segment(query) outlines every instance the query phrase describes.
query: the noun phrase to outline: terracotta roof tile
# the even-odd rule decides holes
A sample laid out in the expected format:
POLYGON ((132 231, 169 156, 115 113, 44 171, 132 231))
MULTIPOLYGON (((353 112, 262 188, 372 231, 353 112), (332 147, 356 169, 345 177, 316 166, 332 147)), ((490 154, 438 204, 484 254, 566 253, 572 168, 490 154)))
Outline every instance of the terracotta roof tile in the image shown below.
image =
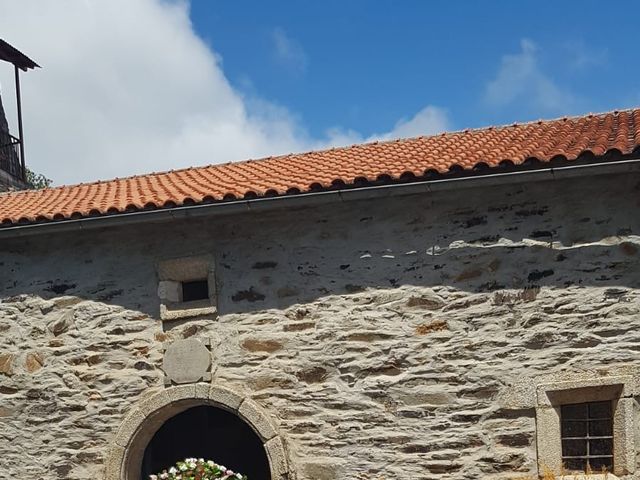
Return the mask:
POLYGON ((543 163, 559 159, 573 161, 584 155, 599 156, 612 152, 624 155, 632 154, 640 145, 640 109, 527 123, 381 142, 247 161, 164 172, 100 182, 58 187, 35 191, 25 191, 0 194, 0 226, 100 215, 106 215, 151 208, 169 208, 186 204, 308 192, 317 189, 357 187, 372 182, 388 182, 429 178, 432 171, 441 174, 491 173, 489 169, 506 165, 523 166, 533 159, 543 163))

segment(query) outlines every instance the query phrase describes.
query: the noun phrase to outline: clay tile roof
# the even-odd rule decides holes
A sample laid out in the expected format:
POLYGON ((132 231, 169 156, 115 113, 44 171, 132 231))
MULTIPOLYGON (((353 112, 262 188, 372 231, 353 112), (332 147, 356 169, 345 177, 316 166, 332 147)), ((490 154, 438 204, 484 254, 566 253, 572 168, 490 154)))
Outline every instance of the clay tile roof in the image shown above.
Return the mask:
POLYGON ((185 169, 78 185, 0 194, 0 226, 8 226, 121 213, 146 209, 154 209, 266 196, 287 195, 327 189, 356 188, 373 183, 388 183, 429 179, 439 175, 486 175, 504 168, 529 168, 533 164, 543 165, 554 160, 568 162, 602 156, 606 154, 631 155, 640 145, 640 109, 472 130, 399 140, 372 143, 262 159, 185 169))

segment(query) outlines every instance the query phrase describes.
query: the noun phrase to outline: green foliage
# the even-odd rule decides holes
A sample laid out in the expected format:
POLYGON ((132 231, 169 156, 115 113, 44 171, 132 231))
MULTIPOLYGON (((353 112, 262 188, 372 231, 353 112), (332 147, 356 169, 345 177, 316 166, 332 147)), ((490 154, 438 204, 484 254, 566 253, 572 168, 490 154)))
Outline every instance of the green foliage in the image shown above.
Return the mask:
POLYGON ((36 173, 28 168, 26 170, 26 181, 28 189, 41 189, 46 188, 51 186, 52 180, 48 178, 42 174, 36 173))

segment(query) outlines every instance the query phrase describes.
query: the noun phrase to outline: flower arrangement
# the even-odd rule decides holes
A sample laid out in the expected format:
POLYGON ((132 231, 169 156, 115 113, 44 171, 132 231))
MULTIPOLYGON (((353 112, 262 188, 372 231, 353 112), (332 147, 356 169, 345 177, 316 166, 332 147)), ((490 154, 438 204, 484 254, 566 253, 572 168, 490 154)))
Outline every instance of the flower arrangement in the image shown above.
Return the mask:
POLYGON ((158 474, 150 475, 148 480, 212 480, 216 479, 229 480, 247 480, 247 477, 231 470, 210 460, 188 458, 183 461, 177 462, 176 465, 158 474))

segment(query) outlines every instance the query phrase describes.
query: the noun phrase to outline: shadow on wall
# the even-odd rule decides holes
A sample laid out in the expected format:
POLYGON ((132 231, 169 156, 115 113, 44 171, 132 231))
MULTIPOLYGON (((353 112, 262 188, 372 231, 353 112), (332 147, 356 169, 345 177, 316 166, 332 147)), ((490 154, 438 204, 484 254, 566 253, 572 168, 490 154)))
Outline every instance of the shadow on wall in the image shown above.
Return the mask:
POLYGON ((70 295, 114 305, 158 317, 156 262, 161 259, 215 253, 219 314, 243 313, 275 308, 282 309, 333 295, 352 295, 371 289, 391 289, 401 287, 449 288, 470 293, 491 293, 497 301, 536 294, 537 288, 607 287, 607 295, 624 295, 624 288, 640 288, 640 216, 636 214, 640 201, 638 178, 610 176, 595 178, 446 192, 322 206, 303 210, 281 210, 263 214, 181 222, 66 233, 53 237, 37 236, 6 241, 0 254, 0 296, 34 294, 48 298, 70 295))

